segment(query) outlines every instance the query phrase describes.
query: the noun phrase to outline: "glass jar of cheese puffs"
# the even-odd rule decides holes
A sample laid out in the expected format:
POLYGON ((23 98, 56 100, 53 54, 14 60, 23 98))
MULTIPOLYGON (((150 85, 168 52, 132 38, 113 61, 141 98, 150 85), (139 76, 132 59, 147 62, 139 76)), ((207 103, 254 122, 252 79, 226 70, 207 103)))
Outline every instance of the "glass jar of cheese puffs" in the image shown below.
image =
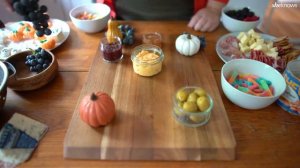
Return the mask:
POLYGON ((162 69, 162 64, 164 57, 163 50, 162 52, 161 48, 155 45, 147 44, 143 44, 134 48, 133 51, 131 55, 131 59, 133 63, 133 66, 134 72, 142 76, 152 76, 158 74, 162 69))

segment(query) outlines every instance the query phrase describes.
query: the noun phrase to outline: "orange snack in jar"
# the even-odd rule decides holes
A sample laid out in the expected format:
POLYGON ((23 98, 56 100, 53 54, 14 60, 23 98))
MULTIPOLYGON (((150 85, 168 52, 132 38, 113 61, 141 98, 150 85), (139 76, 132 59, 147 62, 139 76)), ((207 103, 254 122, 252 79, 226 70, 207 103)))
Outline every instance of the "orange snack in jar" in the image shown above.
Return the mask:
POLYGON ((23 31, 23 37, 25 38, 29 38, 30 39, 34 38, 35 33, 35 29, 33 27, 29 26, 27 28, 26 26, 24 30, 23 31))
POLYGON ((42 40, 40 41, 41 45, 41 48, 51 50, 49 49, 53 49, 55 47, 56 41, 54 37, 50 37, 44 40, 42 40))
POLYGON ((11 32, 8 36, 9 39, 14 42, 18 42, 22 40, 23 40, 23 33, 15 30, 11 32))

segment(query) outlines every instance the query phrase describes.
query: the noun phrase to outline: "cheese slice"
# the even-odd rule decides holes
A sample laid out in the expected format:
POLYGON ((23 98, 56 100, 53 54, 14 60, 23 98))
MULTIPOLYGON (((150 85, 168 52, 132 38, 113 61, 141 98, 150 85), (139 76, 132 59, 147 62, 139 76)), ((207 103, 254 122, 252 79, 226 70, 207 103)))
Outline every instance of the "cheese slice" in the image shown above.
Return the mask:
POLYGON ((259 44, 264 44, 264 39, 256 39, 256 42, 259 44))
POLYGON ((256 42, 250 45, 250 49, 254 49, 258 44, 256 42))
POLYGON ((246 33, 244 32, 240 32, 237 37, 237 39, 241 40, 242 37, 246 35, 246 33))
POLYGON ((250 37, 246 35, 245 35, 240 39, 240 43, 243 43, 241 44, 247 45, 248 41, 249 43, 250 37))
POLYGON ((247 34, 250 35, 254 34, 256 32, 252 29, 248 31, 247 34))
POLYGON ((269 51, 265 53, 267 55, 276 59, 277 59, 278 55, 278 52, 275 52, 269 51))

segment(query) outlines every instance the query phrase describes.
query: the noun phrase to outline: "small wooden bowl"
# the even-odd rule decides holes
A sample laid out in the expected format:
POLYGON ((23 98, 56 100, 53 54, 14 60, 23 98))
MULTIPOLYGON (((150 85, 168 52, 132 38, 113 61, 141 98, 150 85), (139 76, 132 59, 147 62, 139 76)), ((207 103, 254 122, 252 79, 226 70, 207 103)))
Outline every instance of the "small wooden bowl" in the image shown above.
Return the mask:
POLYGON ((51 62, 49 66, 45 69, 39 73, 30 71, 28 66, 26 65, 25 64, 26 56, 32 54, 32 51, 25 51, 11 56, 4 61, 8 62, 12 65, 7 65, 9 72, 10 70, 10 75, 7 84, 8 87, 14 90, 21 91, 25 91, 37 89, 45 85, 51 81, 56 75, 58 71, 58 64, 56 59, 54 55, 49 51, 47 51, 51 56, 51 62))
POLYGON ((0 60, 0 112, 3 107, 5 103, 6 99, 7 91, 7 87, 8 71, 6 65, 2 62, 0 60))

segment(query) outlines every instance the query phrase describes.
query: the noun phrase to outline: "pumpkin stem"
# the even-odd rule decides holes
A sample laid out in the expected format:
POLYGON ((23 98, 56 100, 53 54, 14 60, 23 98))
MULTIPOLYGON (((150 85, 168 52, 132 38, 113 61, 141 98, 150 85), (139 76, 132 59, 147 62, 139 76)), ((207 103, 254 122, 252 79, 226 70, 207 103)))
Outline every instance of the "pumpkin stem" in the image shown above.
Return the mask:
POLYGON ((97 100, 97 98, 98 98, 94 92, 90 95, 92 96, 89 98, 93 101, 97 100))
POLYGON ((187 34, 187 38, 189 39, 193 39, 192 38, 190 34, 187 34))

